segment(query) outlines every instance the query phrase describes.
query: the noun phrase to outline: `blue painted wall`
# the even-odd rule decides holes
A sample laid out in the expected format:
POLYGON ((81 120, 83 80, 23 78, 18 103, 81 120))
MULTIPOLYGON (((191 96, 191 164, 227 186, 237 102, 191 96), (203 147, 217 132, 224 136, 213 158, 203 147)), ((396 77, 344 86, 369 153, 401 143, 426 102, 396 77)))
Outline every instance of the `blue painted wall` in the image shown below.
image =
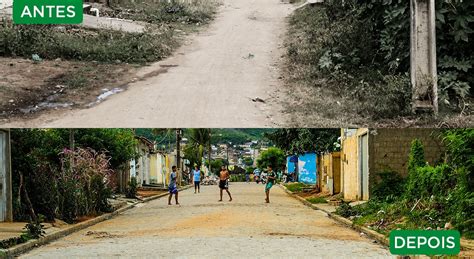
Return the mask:
POLYGON ((298 162, 299 182, 301 182, 307 184, 316 184, 317 180, 317 173, 316 154, 314 153, 305 153, 307 154, 300 155, 298 158, 298 162))

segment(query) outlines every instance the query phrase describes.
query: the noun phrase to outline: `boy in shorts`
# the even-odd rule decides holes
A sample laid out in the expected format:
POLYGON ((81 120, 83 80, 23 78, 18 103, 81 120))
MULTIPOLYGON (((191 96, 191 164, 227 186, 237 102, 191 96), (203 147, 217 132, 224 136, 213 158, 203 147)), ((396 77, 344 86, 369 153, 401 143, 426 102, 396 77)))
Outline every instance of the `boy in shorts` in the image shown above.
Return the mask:
POLYGON ((168 205, 172 205, 171 202, 172 196, 174 193, 175 197, 176 205, 180 205, 178 201, 178 191, 176 181, 177 183, 177 174, 176 172, 177 168, 176 166, 172 166, 172 171, 170 175, 170 181, 168 187, 169 194, 168 205))
POLYGON ((272 170, 272 166, 270 164, 267 168, 268 173, 267 178, 268 179, 265 187, 266 199, 265 198, 266 203, 270 203, 269 196, 270 190, 274 184, 276 180, 276 173, 272 170))
POLYGON ((228 186, 229 172, 227 171, 225 166, 221 166, 219 186, 220 190, 220 198, 219 202, 223 201, 222 200, 223 192, 225 189, 228 194, 230 199, 228 200, 232 202, 232 198, 231 194, 228 189, 228 186))

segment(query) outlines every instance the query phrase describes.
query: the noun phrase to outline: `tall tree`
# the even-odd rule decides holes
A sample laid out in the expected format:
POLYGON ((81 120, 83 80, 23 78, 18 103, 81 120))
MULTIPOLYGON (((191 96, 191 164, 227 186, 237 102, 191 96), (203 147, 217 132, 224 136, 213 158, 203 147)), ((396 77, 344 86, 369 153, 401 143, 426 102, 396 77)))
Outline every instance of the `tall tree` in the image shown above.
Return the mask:
POLYGON ((278 147, 287 153, 292 154, 298 154, 308 152, 315 152, 319 153, 327 151, 336 151, 339 149, 334 144, 337 142, 340 135, 340 129, 279 129, 274 132, 264 135, 278 147))
POLYGON ((198 152, 199 164, 201 164, 202 159, 204 155, 204 148, 208 146, 210 144, 211 140, 210 129, 191 129, 190 134, 190 144, 195 147, 196 147, 198 152))

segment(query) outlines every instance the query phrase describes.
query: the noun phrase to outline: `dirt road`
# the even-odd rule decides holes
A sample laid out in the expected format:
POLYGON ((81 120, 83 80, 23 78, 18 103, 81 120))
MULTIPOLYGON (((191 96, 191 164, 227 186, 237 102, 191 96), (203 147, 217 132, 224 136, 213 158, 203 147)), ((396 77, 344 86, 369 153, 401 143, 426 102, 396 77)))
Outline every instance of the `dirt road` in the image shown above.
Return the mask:
POLYGON ((281 107, 275 99, 282 93, 278 92, 280 84, 278 63, 282 53, 281 45, 285 31, 285 17, 292 12, 292 5, 276 0, 223 0, 223 4, 214 22, 206 29, 189 39, 172 57, 142 69, 139 75, 150 75, 139 81, 129 84, 126 91, 115 95, 103 102, 90 108, 48 112, 35 119, 12 121, 4 123, 6 127, 184 127, 268 127, 282 125, 281 107))
POLYGON ((117 217, 71 235, 43 247, 37 248, 22 257, 62 258, 81 257, 173 257, 220 258, 224 257, 239 258, 253 257, 276 258, 300 257, 349 258, 377 258, 390 257, 388 250, 361 236, 355 231, 338 224, 321 212, 310 209, 285 193, 277 186, 272 189, 271 197, 272 203, 264 204, 264 191, 262 185, 239 183, 230 183, 230 190, 233 194, 234 201, 218 203, 218 186, 203 186, 200 194, 194 194, 192 189, 181 192, 181 207, 167 205, 166 199, 160 199, 145 204, 141 207, 132 209, 117 217))

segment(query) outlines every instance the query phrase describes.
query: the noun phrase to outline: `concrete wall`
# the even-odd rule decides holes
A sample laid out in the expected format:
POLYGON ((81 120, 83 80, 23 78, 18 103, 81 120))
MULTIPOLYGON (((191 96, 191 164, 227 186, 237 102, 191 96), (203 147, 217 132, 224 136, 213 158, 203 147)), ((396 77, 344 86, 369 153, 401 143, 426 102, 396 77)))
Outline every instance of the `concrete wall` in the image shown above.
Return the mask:
POLYGON ((332 153, 326 153, 321 156, 320 163, 318 167, 318 171, 320 176, 319 182, 321 191, 326 192, 332 195, 340 192, 341 181, 340 178, 341 170, 340 172, 341 165, 340 156, 340 152, 334 152, 332 153))
POLYGON ((342 129, 341 136, 341 181, 342 191, 344 195, 344 199, 349 200, 358 200, 359 198, 360 188, 358 152, 358 145, 359 137, 368 133, 368 129, 362 129, 342 129))
POLYGON ((150 161, 149 159, 150 165, 150 183, 153 184, 161 184, 165 183, 166 174, 167 170, 165 163, 165 159, 166 159, 165 155, 164 155, 160 153, 150 154, 150 161))
POLYGON ((434 165, 443 158, 445 148, 442 143, 441 131, 434 129, 408 128, 406 129, 382 129, 370 130, 369 141, 369 168, 370 172, 369 179, 371 185, 379 181, 378 173, 387 170, 392 170, 400 174, 405 178, 407 175, 407 167, 408 159, 411 143, 415 138, 420 139, 424 146, 425 158, 430 165, 434 165))

